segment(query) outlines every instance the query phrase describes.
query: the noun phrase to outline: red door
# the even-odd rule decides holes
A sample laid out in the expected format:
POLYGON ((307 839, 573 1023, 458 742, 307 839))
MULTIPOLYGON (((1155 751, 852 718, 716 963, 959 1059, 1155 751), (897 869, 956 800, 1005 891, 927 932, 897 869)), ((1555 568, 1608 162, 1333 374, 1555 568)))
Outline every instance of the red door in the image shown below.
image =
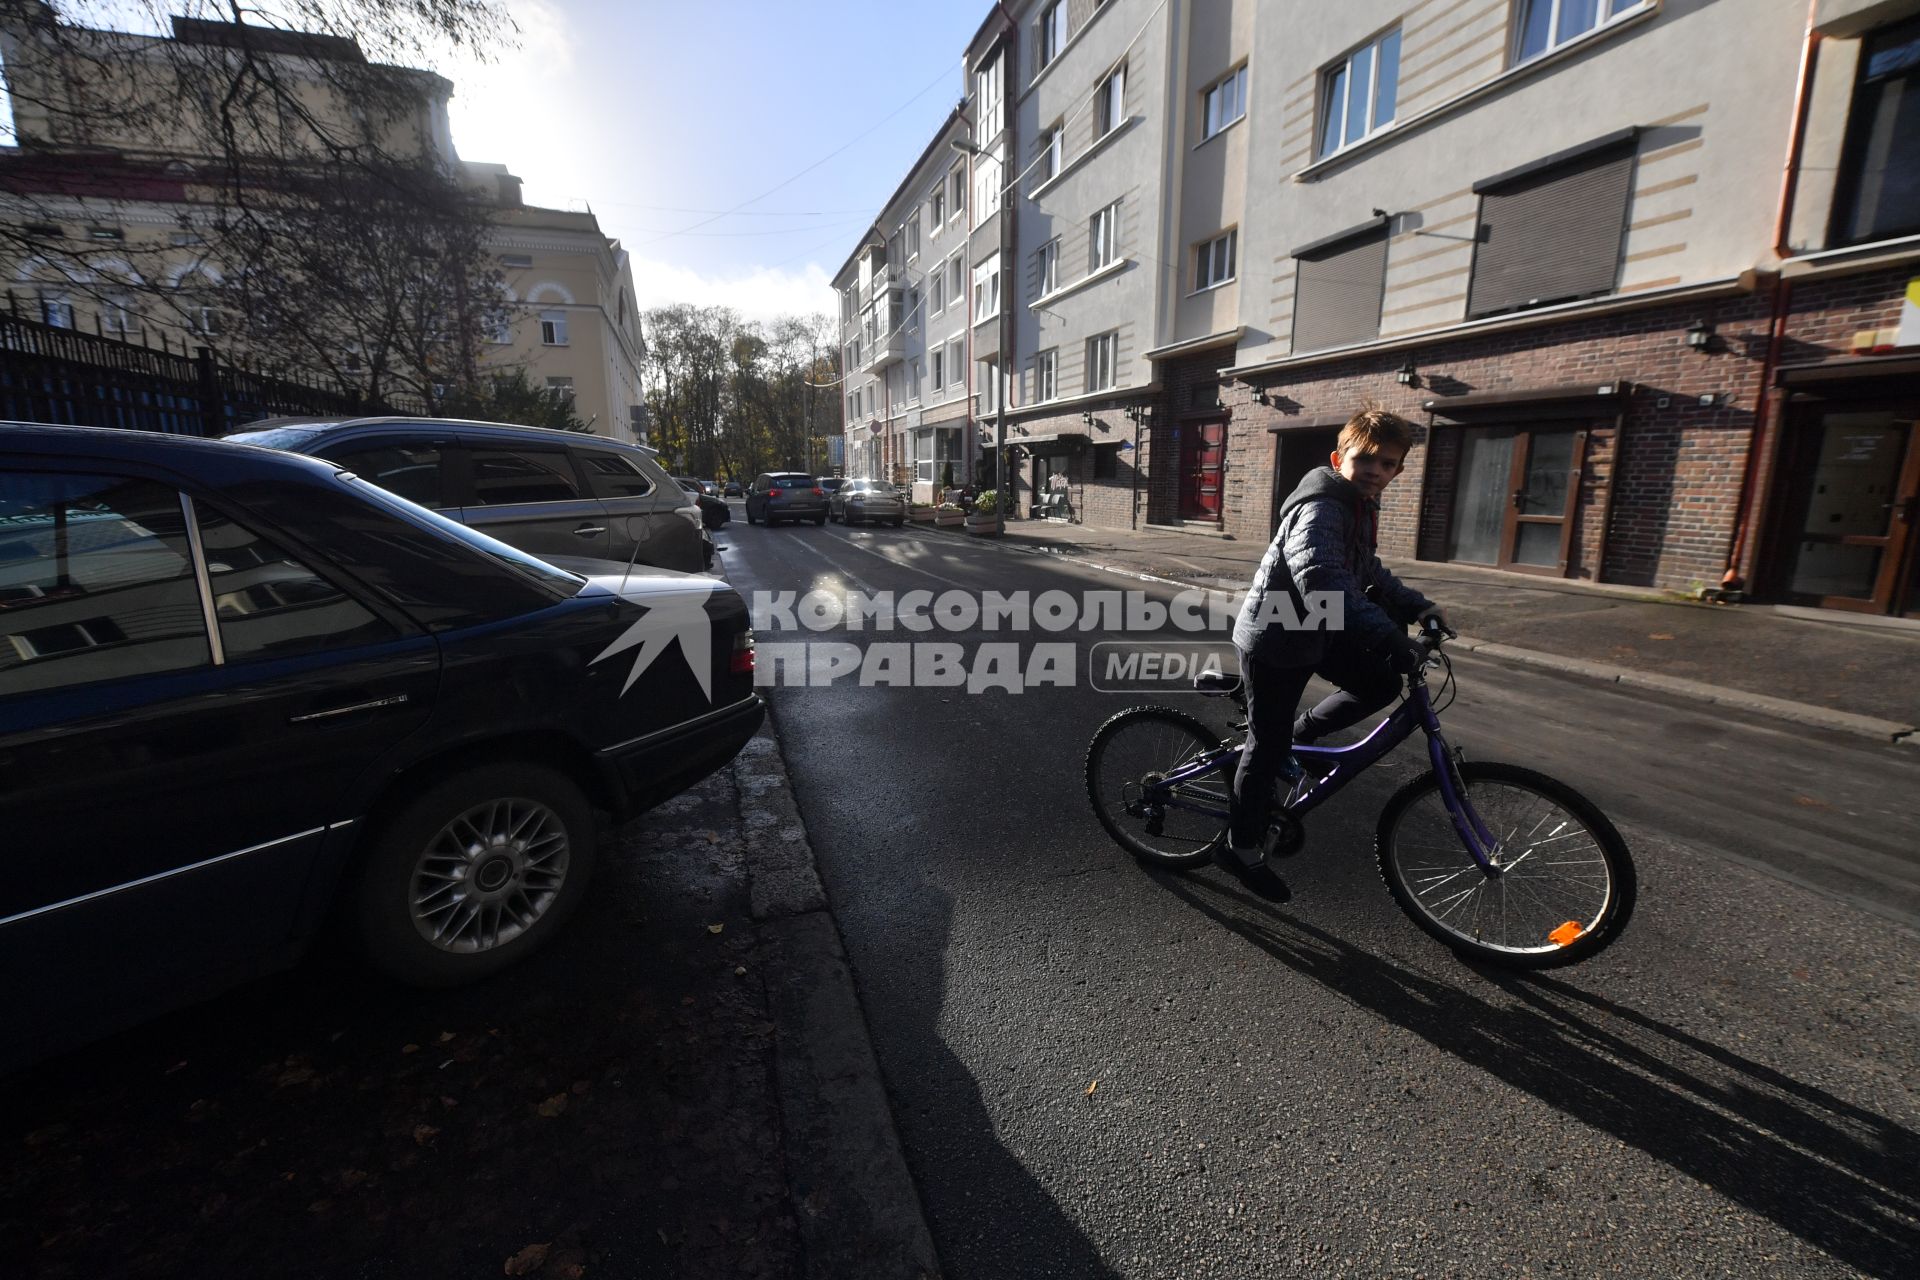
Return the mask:
POLYGON ((1222 509, 1222 479, 1225 456, 1226 418, 1219 418, 1181 424, 1181 519, 1219 521, 1222 509))

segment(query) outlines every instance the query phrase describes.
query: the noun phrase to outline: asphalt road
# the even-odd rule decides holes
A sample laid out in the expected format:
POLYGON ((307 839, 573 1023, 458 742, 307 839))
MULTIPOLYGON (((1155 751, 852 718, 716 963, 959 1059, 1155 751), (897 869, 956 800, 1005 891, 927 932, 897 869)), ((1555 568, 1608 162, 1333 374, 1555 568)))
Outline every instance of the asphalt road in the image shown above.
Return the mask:
MULTIPOLYGON (((1295 901, 1273 908, 1213 868, 1178 876, 1145 871, 1108 840, 1089 812, 1080 773, 1086 743, 1105 716, 1141 699, 1076 687, 1007 692, 838 685, 767 689, 830 898, 845 937, 903 1140, 947 1272, 951 1277, 1454 1276, 1907 1276, 1920 1252, 1920 940, 1911 926, 1920 915, 1920 754, 1464 658, 1448 731, 1474 758, 1515 760, 1575 782, 1615 818, 1635 850, 1642 878, 1639 912, 1621 942, 1585 966, 1527 978, 1465 966, 1402 918, 1374 872, 1370 837, 1380 803, 1421 761, 1406 747, 1308 820, 1310 847, 1289 866, 1295 901)), ((915 531, 747 527, 736 521, 723 535, 731 577, 742 590, 1108 590, 1133 585, 1092 571, 915 531)), ((762 646, 781 641, 1007 640, 977 632, 955 635, 761 634, 762 646)), ((1223 726, 1223 707, 1186 696, 1180 703, 1223 726)), ((1089 645, 1110 635, 1039 636, 1089 645)))

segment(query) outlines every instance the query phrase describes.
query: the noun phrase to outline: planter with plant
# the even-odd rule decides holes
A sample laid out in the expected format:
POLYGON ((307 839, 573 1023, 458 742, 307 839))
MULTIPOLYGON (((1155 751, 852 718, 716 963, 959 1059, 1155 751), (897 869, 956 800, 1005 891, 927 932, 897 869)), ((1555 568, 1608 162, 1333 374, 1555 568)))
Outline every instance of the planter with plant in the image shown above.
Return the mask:
POLYGON ((966 512, 957 502, 942 502, 934 508, 936 526, 960 526, 967 517, 966 512))
POLYGON ((915 502, 909 503, 908 516, 911 521, 922 523, 931 523, 935 520, 936 508, 932 503, 915 502))
POLYGON ((968 533, 978 536, 994 536, 998 534, 997 521, 999 506, 999 495, 997 490, 985 490, 975 498, 972 510, 965 518, 965 527, 968 533))

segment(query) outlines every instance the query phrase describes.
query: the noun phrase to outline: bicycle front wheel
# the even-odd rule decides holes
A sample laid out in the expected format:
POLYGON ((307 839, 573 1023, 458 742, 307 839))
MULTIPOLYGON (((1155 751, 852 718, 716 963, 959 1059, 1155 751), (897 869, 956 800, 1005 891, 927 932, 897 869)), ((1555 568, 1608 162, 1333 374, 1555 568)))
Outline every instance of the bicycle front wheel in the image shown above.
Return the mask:
POLYGON ((1169 789, 1152 787, 1170 773, 1221 749, 1225 744, 1200 721, 1186 713, 1163 707, 1141 706, 1118 713, 1101 726, 1090 744, 1084 768, 1089 796, 1100 823, 1121 846, 1145 862, 1169 868, 1188 868, 1207 863, 1225 840, 1232 778, 1230 770, 1209 772, 1169 789))
POLYGON ((1464 846, 1431 770, 1404 787, 1389 801, 1379 821, 1375 844, 1380 872, 1397 903, 1423 930, 1467 957, 1515 968, 1542 969, 1585 960, 1611 943, 1625 927, 1636 899, 1637 877, 1627 845, 1608 819, 1575 789, 1529 769, 1505 764, 1465 763, 1458 769, 1467 799, 1497 843, 1493 859, 1500 873, 1488 876, 1464 846))

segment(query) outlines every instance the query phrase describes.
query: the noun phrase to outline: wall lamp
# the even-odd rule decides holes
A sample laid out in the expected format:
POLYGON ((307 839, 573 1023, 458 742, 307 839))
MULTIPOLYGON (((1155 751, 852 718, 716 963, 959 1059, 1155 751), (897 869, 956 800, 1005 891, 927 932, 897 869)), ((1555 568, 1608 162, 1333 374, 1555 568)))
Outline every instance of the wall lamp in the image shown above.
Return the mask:
POLYGON ((1409 361, 1397 371, 1397 381, 1401 386, 1416 388, 1420 385, 1418 372, 1413 362, 1409 361))
POLYGON ((1715 328, 1703 319, 1697 319, 1685 330, 1685 342, 1689 348, 1704 352, 1709 350, 1715 334, 1715 328))

